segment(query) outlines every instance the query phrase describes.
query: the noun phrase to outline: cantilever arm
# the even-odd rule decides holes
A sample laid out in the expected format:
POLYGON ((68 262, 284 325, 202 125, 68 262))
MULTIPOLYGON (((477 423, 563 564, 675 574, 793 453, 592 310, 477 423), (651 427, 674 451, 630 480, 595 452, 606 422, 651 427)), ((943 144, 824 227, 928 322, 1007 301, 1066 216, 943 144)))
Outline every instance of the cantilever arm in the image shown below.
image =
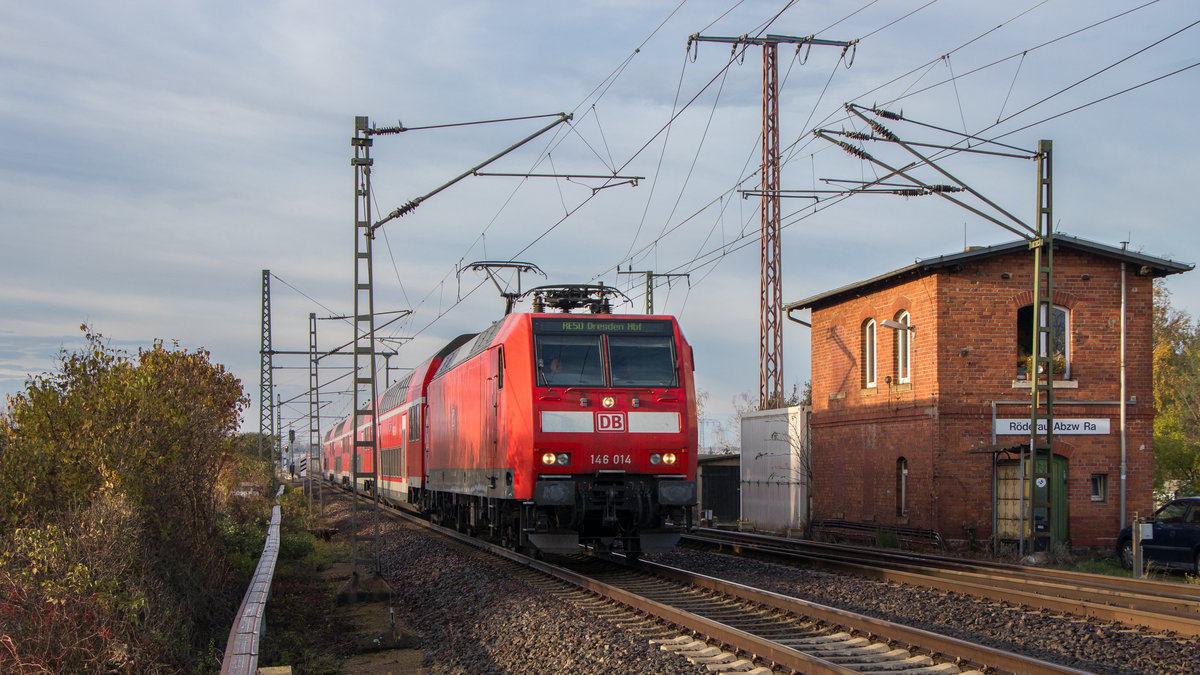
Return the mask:
POLYGON ((416 198, 396 209, 370 227, 370 234, 389 221, 407 214, 413 210, 424 201, 465 178, 472 175, 479 170, 536 138, 560 124, 570 120, 573 116, 567 113, 559 113, 558 119, 508 148, 466 171, 453 179, 423 196, 416 198))

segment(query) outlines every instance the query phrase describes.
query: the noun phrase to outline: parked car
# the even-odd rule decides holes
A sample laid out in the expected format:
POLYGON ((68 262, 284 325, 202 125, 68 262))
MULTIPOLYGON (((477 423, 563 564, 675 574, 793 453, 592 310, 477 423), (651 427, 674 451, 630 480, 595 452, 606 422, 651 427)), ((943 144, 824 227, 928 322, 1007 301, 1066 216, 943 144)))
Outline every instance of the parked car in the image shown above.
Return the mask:
MULTIPOLYGON (((1153 518, 1153 537, 1142 541, 1143 561, 1170 569, 1178 569, 1200 573, 1200 497, 1190 497, 1171 501, 1156 511, 1153 518)), ((1127 569, 1133 569, 1132 527, 1126 527, 1120 532, 1117 542, 1117 552, 1123 566, 1127 569)))

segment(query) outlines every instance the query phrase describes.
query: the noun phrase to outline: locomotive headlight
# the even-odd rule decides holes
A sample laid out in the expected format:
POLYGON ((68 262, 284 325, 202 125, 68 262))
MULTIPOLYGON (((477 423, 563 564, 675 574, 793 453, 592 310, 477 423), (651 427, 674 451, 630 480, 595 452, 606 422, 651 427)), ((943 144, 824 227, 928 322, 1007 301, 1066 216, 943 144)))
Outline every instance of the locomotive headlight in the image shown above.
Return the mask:
POLYGON ((655 453, 650 455, 650 461, 652 465, 657 465, 663 462, 663 455, 659 453, 655 453))
POLYGON ((672 465, 676 463, 677 459, 676 455, 673 453, 665 453, 662 457, 663 463, 667 465, 672 465))
POLYGON ((611 396, 606 396, 602 398, 602 407, 607 409, 612 408, 615 404, 615 398, 611 396))
POLYGON ((543 465, 549 465, 565 466, 570 464, 570 453, 563 453, 545 452, 542 456, 542 461, 543 465))

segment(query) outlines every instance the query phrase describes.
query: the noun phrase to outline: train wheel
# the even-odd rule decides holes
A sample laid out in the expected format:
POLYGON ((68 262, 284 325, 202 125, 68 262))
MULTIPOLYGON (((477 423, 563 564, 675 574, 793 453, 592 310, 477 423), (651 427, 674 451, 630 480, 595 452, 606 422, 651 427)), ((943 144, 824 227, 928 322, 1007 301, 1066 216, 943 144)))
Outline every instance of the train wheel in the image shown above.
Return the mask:
POLYGON ((514 551, 518 550, 519 542, 515 528, 510 524, 504 526, 500 544, 504 548, 514 551))

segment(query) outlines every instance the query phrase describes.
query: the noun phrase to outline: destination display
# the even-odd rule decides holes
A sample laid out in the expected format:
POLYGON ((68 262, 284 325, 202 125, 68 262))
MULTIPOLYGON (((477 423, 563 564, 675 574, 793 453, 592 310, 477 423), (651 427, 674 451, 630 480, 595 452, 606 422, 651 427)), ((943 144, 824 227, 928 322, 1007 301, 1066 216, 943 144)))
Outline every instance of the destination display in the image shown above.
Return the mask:
MULTIPOLYGON (((1110 433, 1110 420, 1106 418, 1066 419, 1060 418, 1054 420, 1054 433, 1061 435, 1105 435, 1110 433)), ((1030 435, 1030 418, 1020 419, 995 419, 995 435, 1030 435)), ((1046 433, 1046 420, 1039 420, 1038 433, 1042 434, 1046 433)))
POLYGON ((637 320, 637 321, 571 317, 559 318, 533 318, 534 332, 539 334, 554 333, 594 333, 653 335, 672 335, 671 322, 666 320, 637 320))

